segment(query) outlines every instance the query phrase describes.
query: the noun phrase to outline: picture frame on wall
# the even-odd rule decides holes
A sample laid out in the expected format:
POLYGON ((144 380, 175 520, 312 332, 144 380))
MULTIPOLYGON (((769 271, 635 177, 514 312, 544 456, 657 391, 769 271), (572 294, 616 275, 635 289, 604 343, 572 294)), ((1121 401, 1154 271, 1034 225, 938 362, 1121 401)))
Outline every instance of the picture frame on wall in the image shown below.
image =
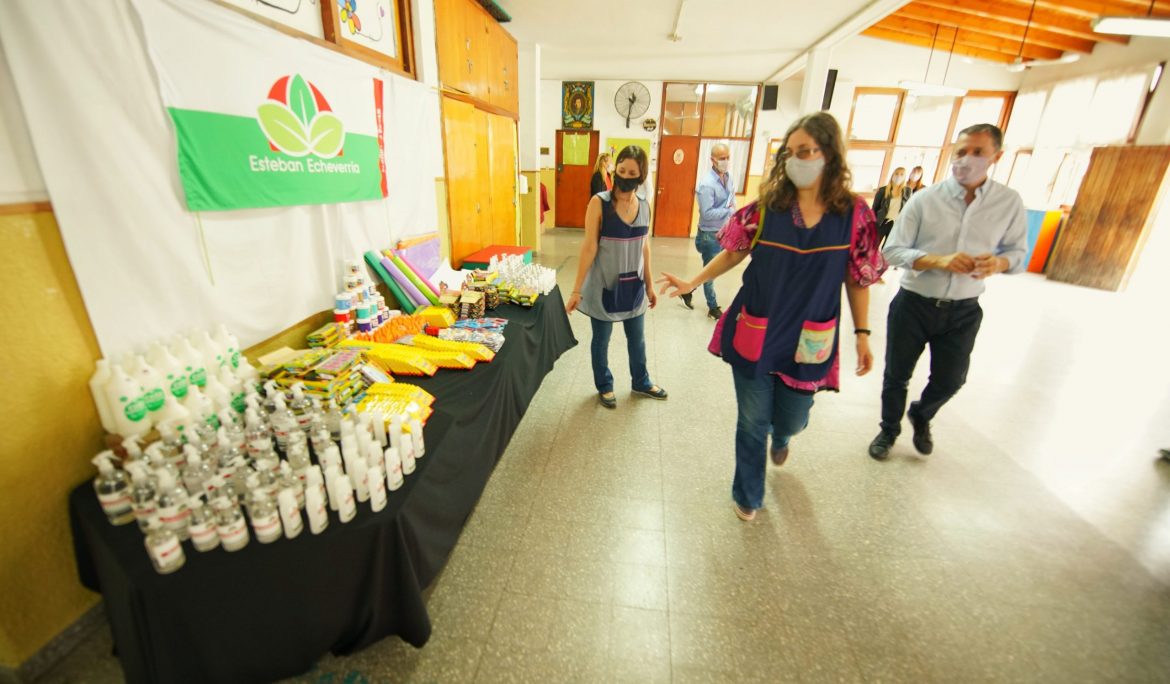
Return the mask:
POLYGON ((562 81, 562 128, 569 130, 593 130, 595 82, 590 81, 562 81))

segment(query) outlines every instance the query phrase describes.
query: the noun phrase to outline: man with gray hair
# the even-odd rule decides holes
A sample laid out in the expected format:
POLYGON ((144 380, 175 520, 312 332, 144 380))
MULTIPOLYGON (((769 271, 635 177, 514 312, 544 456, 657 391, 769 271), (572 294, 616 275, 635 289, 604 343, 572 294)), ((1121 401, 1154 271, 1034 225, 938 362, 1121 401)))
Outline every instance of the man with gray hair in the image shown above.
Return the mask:
POLYGON ((925 346, 930 346, 930 378, 919 400, 911 403, 906 414, 913 429, 913 443, 919 454, 930 454, 934 448, 929 424, 944 404, 957 393, 966 380, 973 348, 984 315, 977 299, 985 288, 984 279, 999 273, 1020 273, 1025 269, 1026 239, 1026 212, 1018 192, 988 178, 988 168, 1002 157, 1002 131, 992 124, 976 124, 961 131, 952 151, 951 178, 915 193, 898 217, 882 251, 888 262, 904 269, 900 290, 891 302, 887 320, 885 366, 883 382, 881 432, 870 442, 869 456, 884 461, 900 432, 909 381, 925 346))
MULTIPOLYGON (((722 249, 716 235, 735 211, 735 187, 729 172, 729 146, 724 143, 716 143, 711 150, 711 166, 702 177, 695 191, 699 207, 698 229, 695 244, 705 267, 722 249)), ((708 310, 708 317, 717 320, 723 315, 717 301, 713 282, 705 282, 703 288, 708 310)), ((685 307, 692 309, 692 293, 681 295, 685 307)))

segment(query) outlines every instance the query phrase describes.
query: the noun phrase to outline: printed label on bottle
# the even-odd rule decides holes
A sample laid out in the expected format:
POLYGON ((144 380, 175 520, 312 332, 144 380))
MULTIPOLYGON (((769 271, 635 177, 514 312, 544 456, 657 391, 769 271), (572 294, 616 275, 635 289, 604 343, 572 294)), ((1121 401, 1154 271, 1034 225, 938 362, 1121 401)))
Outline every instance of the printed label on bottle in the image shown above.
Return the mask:
POLYGON ((206 547, 212 545, 218 538, 218 534, 214 526, 205 522, 190 525, 190 533, 192 541, 196 547, 206 547))
POLYGON ((292 538, 298 535, 303 529, 303 522, 298 510, 293 513, 292 516, 287 518, 285 524, 285 532, 287 537, 292 538))
POLYGON ((177 399, 181 399, 187 395, 189 387, 188 377, 185 375, 179 375, 177 378, 173 379, 170 385, 171 394, 177 399))
POLYGON ((280 536, 281 533, 279 516, 275 513, 258 518, 253 518, 253 526, 256 532, 257 538, 263 541, 270 541, 280 536))
POLYGON ((312 414, 305 413, 297 416, 297 424, 300 429, 304 430, 308 428, 312 420, 312 414))
POLYGON ((206 371, 203 367, 195 370, 189 375, 189 383, 195 385, 201 388, 206 385, 207 377, 206 371))
POLYGON ((233 396, 231 403, 232 408, 238 413, 244 413, 247 407, 246 402, 245 393, 241 392, 233 396))
POLYGON ((157 513, 157 507, 154 501, 152 499, 151 501, 144 503, 133 505, 135 517, 141 521, 145 521, 157 513))
POLYGON ((173 529, 182 527, 190 516, 190 509, 184 506, 173 506, 171 507, 165 507, 160 509, 159 514, 160 519, 166 527, 173 529))
POLYGON ((157 566, 161 569, 166 569, 181 563, 184 559, 180 541, 173 536, 162 543, 152 545, 148 547, 154 559, 157 566))
POLYGON ((239 367, 240 359, 240 354, 238 350, 232 349, 230 352, 230 360, 231 366, 234 370, 239 367))
POLYGON ((105 494, 98 494, 99 501, 106 514, 112 516, 122 514, 131 509, 131 499, 125 491, 105 494))
POLYGON ((238 547, 243 545, 247 540, 247 529, 244 521, 241 519, 224 526, 217 526, 217 531, 225 547, 238 547))
POLYGON ((141 420, 146 416, 147 412, 146 402, 142 397, 138 397, 127 404, 124 408, 124 415, 133 422, 137 422, 141 420))
POLYGON ((156 388, 144 394, 144 398, 146 406, 149 411, 156 411, 162 408, 165 402, 165 392, 160 388, 156 388))

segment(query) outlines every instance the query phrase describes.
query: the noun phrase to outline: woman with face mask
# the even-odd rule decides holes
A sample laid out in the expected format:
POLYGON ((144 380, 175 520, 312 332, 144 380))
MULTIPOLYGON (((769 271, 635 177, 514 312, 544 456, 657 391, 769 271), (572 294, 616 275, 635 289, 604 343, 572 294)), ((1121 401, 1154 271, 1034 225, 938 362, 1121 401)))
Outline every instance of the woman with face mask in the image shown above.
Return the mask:
POLYGON ((923 182, 923 166, 916 166, 910 171, 908 186, 913 194, 926 187, 923 182))
POLYGON ((613 170, 610 153, 603 153, 599 154, 595 166, 595 170, 591 178, 590 197, 601 192, 612 190, 613 182, 613 170))
POLYGON ((593 196, 588 203, 585 220, 585 236, 581 248, 575 285, 566 305, 566 312, 580 311, 590 317, 592 326, 591 358, 595 384, 601 405, 612 410, 618 404, 613 389, 613 377, 608 366, 608 346, 614 322, 622 322, 626 338, 633 393, 660 400, 667 399, 667 392, 651 382, 647 367, 644 334, 645 311, 656 306, 657 297, 653 288, 648 236, 650 212, 648 203, 636 195, 637 188, 646 180, 648 163, 645 151, 638 146, 627 146, 618 153, 612 191, 603 191, 593 196))
POLYGON ((905 203, 909 201, 912 191, 906 183, 906 175, 904 167, 899 167, 894 170, 887 185, 880 187, 874 197, 873 208, 877 223, 880 242, 879 246, 884 243, 890 232, 896 219, 905 203))
POLYGON ((680 296, 732 269, 750 255, 741 288, 719 323, 708 348, 731 366, 738 407, 732 499, 735 514, 743 521, 752 520, 764 503, 768 436, 772 438, 771 457, 776 466, 784 463, 789 453, 789 440, 806 427, 815 392, 839 390, 838 330, 841 326, 841 286, 844 282, 851 312, 858 376, 869 372, 873 363, 868 337, 868 286, 879 279, 886 266, 877 247, 876 219, 864 200, 852 193, 840 127, 832 115, 820 112, 800 118, 787 132, 775 166, 761 186, 759 199, 735 213, 718 235, 724 251, 690 280, 663 272, 661 293, 680 296))

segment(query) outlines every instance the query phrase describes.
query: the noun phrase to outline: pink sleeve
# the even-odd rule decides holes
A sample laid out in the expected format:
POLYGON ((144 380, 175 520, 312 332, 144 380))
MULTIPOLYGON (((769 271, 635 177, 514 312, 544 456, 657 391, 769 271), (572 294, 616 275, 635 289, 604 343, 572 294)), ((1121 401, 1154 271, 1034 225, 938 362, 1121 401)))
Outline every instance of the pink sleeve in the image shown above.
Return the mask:
POLYGON ((878 281, 888 266, 878 247, 879 240, 876 228, 876 217, 864 198, 857 196, 853 215, 852 236, 849 266, 849 277, 860 286, 867 287, 878 281))
POLYGON ((758 217, 757 202, 752 202, 737 211, 717 234, 717 238, 724 249, 732 252, 749 250, 758 226, 758 217))

